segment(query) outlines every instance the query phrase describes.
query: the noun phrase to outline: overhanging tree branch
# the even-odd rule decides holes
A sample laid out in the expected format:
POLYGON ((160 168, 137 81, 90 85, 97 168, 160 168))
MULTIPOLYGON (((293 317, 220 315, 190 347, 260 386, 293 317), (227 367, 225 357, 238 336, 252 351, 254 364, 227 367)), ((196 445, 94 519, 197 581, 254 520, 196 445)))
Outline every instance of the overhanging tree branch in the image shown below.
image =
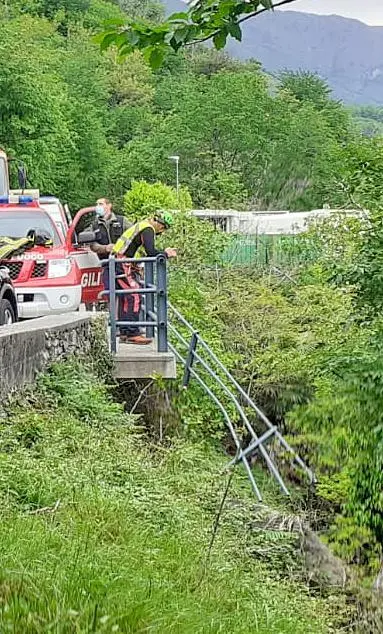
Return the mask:
MULTIPOLYGON (((253 12, 240 18, 237 23, 240 24, 250 19, 252 19, 263 13, 267 11, 274 10, 274 9, 284 5, 289 4, 297 0, 281 0, 280 2, 274 3, 272 9, 263 7, 262 9, 253 12)), ((219 31, 217 29, 214 33, 203 38, 186 44, 188 46, 206 42, 214 37, 219 31)))
POLYGON ((211 40, 217 49, 222 49, 226 45, 227 37, 230 36, 240 41, 242 37, 241 24, 267 11, 295 2, 297 0, 281 0, 274 3, 270 0, 254 0, 250 3, 246 0, 226 0, 212 4, 201 0, 197 5, 189 7, 187 11, 171 15, 166 21, 160 24, 150 24, 144 21, 131 21, 107 24, 108 29, 96 37, 103 51, 113 45, 117 47, 120 57, 124 57, 136 49, 141 50, 147 60, 154 69, 162 65, 165 57, 169 52, 211 40))

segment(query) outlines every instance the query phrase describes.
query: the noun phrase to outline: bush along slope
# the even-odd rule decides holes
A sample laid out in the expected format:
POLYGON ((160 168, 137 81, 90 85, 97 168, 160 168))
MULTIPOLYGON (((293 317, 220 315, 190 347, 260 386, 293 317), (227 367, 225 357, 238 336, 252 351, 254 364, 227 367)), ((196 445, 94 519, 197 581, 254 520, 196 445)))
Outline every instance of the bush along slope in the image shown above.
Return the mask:
POLYGON ((15 631, 27 634, 46 632, 204 632, 258 632, 267 634, 340 632, 341 598, 313 596, 303 584, 291 534, 275 529, 257 530, 251 522, 257 518, 246 480, 237 472, 213 544, 209 552, 214 522, 227 480, 223 470, 225 459, 209 445, 179 439, 155 446, 139 418, 125 412, 123 406, 114 402, 107 388, 90 367, 74 360, 54 367, 23 395, 16 397, 8 406, 0 427, 0 495, 2 511, 0 530, 1 571, 0 576, 0 631, 15 631))

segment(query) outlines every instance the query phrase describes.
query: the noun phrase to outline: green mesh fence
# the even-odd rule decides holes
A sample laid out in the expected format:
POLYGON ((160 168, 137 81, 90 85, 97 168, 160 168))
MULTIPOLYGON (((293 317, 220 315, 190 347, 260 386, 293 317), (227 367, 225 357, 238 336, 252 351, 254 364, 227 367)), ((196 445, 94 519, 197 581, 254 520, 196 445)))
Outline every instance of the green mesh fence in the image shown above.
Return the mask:
POLYGON ((277 236, 259 235, 255 234, 253 235, 233 235, 230 245, 223 254, 222 259, 224 264, 239 265, 253 265, 261 267, 278 266, 291 266, 300 264, 306 262, 310 259, 306 249, 304 248, 299 236, 277 236))

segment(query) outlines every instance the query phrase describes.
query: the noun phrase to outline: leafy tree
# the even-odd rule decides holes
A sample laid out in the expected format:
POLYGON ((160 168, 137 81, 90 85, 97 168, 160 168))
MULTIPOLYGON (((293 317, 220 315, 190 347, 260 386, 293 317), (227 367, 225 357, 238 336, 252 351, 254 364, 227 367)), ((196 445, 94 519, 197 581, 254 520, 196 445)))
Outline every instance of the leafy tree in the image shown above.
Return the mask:
POLYGON ((326 82, 317 75, 308 71, 283 71, 278 75, 280 90, 286 90, 294 96, 299 102, 310 102, 319 110, 328 107, 331 97, 331 90, 326 82))
POLYGON ((326 81, 314 73, 307 71, 283 71, 279 76, 279 91, 286 91, 297 99, 302 104, 310 104, 327 119, 326 120, 338 138, 343 142, 350 136, 350 122, 348 113, 340 101, 332 99, 332 92, 326 81))
POLYGON ((5 22, 0 27, 0 135, 3 145, 26 161, 30 168, 30 178, 48 191, 62 191, 75 142, 73 136, 69 114, 69 98, 65 84, 55 73, 52 63, 56 41, 53 28, 45 21, 39 21, 27 16, 11 22, 5 22), (28 55, 24 54, 27 47, 28 55))
POLYGON ((193 49, 192 53, 186 49, 185 52, 185 56, 187 60, 187 69, 198 75, 206 75, 210 77, 216 73, 222 71, 237 71, 239 72, 244 69, 244 64, 234 59, 224 52, 201 45, 197 45, 193 49))
POLYGON ((250 197, 242 182, 240 174, 233 171, 225 171, 217 169, 217 170, 205 174, 199 173, 192 176, 191 185, 195 197, 197 202, 205 207, 213 209, 235 208, 239 209, 246 206, 250 197))
POLYGON ((164 18, 164 8, 162 3, 156 0, 118 0, 118 3, 121 9, 131 18, 143 18, 153 22, 158 22, 164 18))
POLYGON ((192 207, 192 201, 188 190, 183 188, 179 191, 179 197, 173 188, 159 182, 155 183, 148 183, 144 181, 133 181, 131 188, 124 196, 124 205, 125 211, 131 218, 134 214, 135 220, 141 219, 160 210, 180 210, 184 211, 192 207))
POLYGON ((115 54, 109 55, 110 63, 107 71, 107 83, 110 93, 109 104, 112 108, 129 106, 136 107, 144 106, 150 104, 154 95, 154 89, 152 79, 152 74, 149 67, 144 61, 142 55, 137 51, 129 56, 126 64, 118 64, 115 54))
POLYGON ((316 110, 312 104, 299 102, 286 92, 274 97, 269 92, 267 79, 258 69, 245 65, 237 70, 226 70, 215 73, 208 78, 205 74, 195 76, 193 64, 191 72, 164 76, 158 81, 154 98, 157 112, 163 114, 152 119, 153 124, 145 138, 135 139, 125 148, 128 171, 134 170, 136 179, 142 175, 147 179, 159 178, 169 182, 173 177, 173 168, 168 159, 169 155, 180 154, 182 182, 187 184, 197 205, 214 204, 258 208, 306 208, 323 205, 323 198, 340 172, 342 155, 339 142, 325 114, 316 110))
POLYGON ((84 13, 89 9, 92 0, 15 0, 15 5, 21 12, 45 17, 51 19, 61 12, 67 15, 78 15, 84 13))

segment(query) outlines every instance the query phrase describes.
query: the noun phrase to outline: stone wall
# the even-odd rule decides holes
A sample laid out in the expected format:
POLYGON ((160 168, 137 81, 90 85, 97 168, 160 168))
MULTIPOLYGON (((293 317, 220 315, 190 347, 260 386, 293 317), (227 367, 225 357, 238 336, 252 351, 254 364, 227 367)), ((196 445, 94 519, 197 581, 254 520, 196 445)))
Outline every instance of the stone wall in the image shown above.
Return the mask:
POLYGON ((91 313, 70 313, 65 315, 51 316, 22 322, 0 328, 0 396, 4 397, 12 391, 34 380, 38 374, 48 365, 54 361, 61 360, 73 354, 89 354, 92 346, 92 325, 93 319, 91 313))

